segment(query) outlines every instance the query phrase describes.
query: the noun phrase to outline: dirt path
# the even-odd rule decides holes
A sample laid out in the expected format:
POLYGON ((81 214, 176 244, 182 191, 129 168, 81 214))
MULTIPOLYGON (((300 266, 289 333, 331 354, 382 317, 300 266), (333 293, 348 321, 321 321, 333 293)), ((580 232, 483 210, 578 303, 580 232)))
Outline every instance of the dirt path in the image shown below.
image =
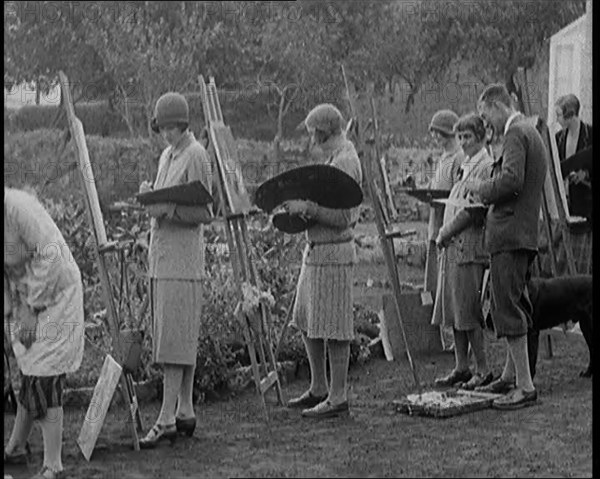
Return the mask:
MULTIPOLYGON (((196 406, 199 425, 192 439, 182 439, 173 447, 165 445, 155 450, 135 453, 131 450, 125 422, 128 416, 122 407, 110 411, 91 462, 85 461, 75 442, 85 413, 82 409, 66 411, 64 459, 70 478, 102 479, 230 477, 313 477, 486 476, 523 477, 530 476, 592 477, 592 384, 590 380, 579 378, 578 373, 587 363, 587 349, 581 335, 554 333, 554 359, 543 359, 544 347, 540 348, 539 372, 535 382, 542 398, 539 406, 512 412, 486 410, 444 420, 413 417, 395 413, 388 405, 391 400, 412 391, 412 379, 406 363, 389 363, 379 358, 351 371, 351 416, 346 419, 334 419, 317 422, 302 419, 298 412, 274 406, 273 397, 271 432, 267 431, 259 405, 253 390, 233 399, 196 406)), ((452 366, 452 355, 443 355, 417 359, 423 379, 429 381, 452 366)), ((41 432, 37 428, 32 436, 33 461, 28 470, 15 468, 5 470, 16 478, 28 477, 40 467, 42 458, 41 432)), ((499 371, 504 350, 498 342, 490 345, 491 364, 499 371)), ((142 405, 146 427, 150 426, 158 414, 159 403, 142 405)), ((298 380, 284 388, 287 398, 300 393, 307 387, 307 380, 298 380)), ((6 443, 15 417, 6 414, 4 422, 6 443)))

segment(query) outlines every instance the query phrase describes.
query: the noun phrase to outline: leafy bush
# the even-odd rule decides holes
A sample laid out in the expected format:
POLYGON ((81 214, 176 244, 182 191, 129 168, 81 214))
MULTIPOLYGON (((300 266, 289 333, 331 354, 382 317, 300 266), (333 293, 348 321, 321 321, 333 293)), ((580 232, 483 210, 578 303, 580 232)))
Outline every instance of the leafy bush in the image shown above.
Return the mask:
MULTIPOLYGON (((268 141, 273 139, 276 129, 276 115, 267 109, 266 102, 272 100, 268 93, 260 95, 250 92, 245 93, 224 91, 219 97, 225 122, 232 127, 233 136, 268 141)), ((87 134, 101 136, 126 137, 130 135, 125 120, 119 112, 110 108, 107 101, 95 101, 93 102, 80 102, 75 105, 75 112, 81 121, 87 134)), ((63 115, 60 121, 54 124, 59 107, 58 105, 26 105, 18 109, 9 109, 5 107, 5 130, 12 133, 34 131, 40 129, 66 129, 66 119, 63 115)), ((127 105, 135 135, 147 136, 148 119, 143 103, 135 101, 127 105)), ((190 109, 190 126, 193 131, 200 132, 204 125, 203 111, 199 93, 185 93, 190 109)), ((291 111, 284 119, 284 133, 288 136, 297 135, 296 127, 302 120, 307 112, 291 111)))
MULTIPOLYGON (((223 227, 217 223, 205 229, 207 249, 204 302, 201 314, 195 385, 195 397, 204 397, 206 393, 224 388, 233 369, 250 364, 241 328, 234 314, 237 303, 237 291, 223 227)), ((124 245, 122 263, 116 253, 105 255, 122 327, 138 328, 144 332, 142 368, 134 375, 137 381, 151 379, 160 375, 160 367, 152 363, 151 352, 152 334, 150 308, 140 315, 141 306, 147 293, 147 262, 149 222, 146 214, 138 210, 125 210, 105 216, 107 237, 124 245)), ((97 378, 102 364, 98 351, 110 352, 109 326, 97 267, 94 240, 87 224, 87 215, 81 202, 70 196, 58 200, 46 199, 42 200, 61 231, 81 272, 84 289, 84 306, 87 338, 86 353, 82 367, 69 381, 70 386, 92 385, 97 378)), ((299 272, 303 247, 302 235, 284 235, 273 228, 266 217, 259 217, 248 222, 248 237, 254 264, 263 290, 269 290, 276 300, 271 310, 273 342, 275 347, 285 324, 299 272)), ((355 326, 357 337, 351 347, 351 364, 368 358, 367 343, 377 319, 376 314, 357 305, 355 309, 355 326)), ((290 328, 285 337, 278 360, 292 360, 302 364, 307 362, 300 333, 290 328)))
MULTIPOLYGON (((36 188, 41 196, 56 199, 67 198, 74 193, 81 198, 83 194, 79 173, 75 167, 77 163, 76 148, 72 139, 63 151, 64 132, 57 130, 37 130, 29 132, 10 134, 5 134, 4 151, 4 181, 6 186, 21 187, 28 184, 36 188)), ((86 135, 86 141, 101 207, 105 207, 108 203, 130 197, 137 192, 142 180, 154 178, 161 149, 161 145, 145 139, 120 139, 86 135)))
MULTIPOLYGON (((4 185, 18 187, 30 185, 37 189, 41 196, 59 199, 72 194, 83 195, 79 174, 73 167, 76 162, 76 150, 72 139, 63 152, 64 132, 56 129, 16 133, 5 133, 4 152, 5 163, 4 172, 4 185)), ((159 156, 164 146, 157 137, 146 139, 105 138, 93 135, 86 135, 86 141, 101 206, 105 212, 109 203, 129 198, 138 192, 139 184, 144 180, 155 177, 159 156)), ((283 157, 279 160, 274 157, 275 153, 269 143, 249 140, 238 140, 238 152, 244 178, 251 196, 259 184, 277 173, 303 164, 306 160, 301 149, 290 144, 283 145, 283 157)))
MULTIPOLYGON (((121 137, 129 133, 125 121, 118 112, 110 109, 107 102, 83 102, 75 105, 76 116, 81 120, 86 133, 92 135, 121 137)), ((27 132, 42 129, 67 129, 67 121, 64 115, 58 117, 59 105, 26 105, 16 110, 9 110, 10 121, 6 124, 9 131, 14 133, 19 132, 27 132)), ((132 110, 136 119, 135 124, 140 126, 138 133, 146 132, 142 127, 145 123, 145 114, 143 110, 134 106, 132 110)))

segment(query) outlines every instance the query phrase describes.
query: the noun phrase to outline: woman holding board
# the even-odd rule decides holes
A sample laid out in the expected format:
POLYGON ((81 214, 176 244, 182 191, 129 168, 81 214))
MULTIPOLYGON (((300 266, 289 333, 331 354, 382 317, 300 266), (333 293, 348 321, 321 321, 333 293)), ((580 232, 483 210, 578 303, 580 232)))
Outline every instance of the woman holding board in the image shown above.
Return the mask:
MULTIPOLYGON (((204 272, 204 244, 203 225, 212 222, 212 213, 209 206, 184 206, 173 203, 159 203, 146 206, 151 218, 151 237, 149 249, 149 269, 153 332, 153 360, 163 366, 164 378, 162 407, 155 425, 139 443, 142 448, 154 447, 159 441, 166 439, 173 442, 180 432, 192 436, 196 423, 192 399, 203 292, 201 282, 204 272)), ((156 104, 152 127, 168 144, 160 157, 156 179, 153 185, 144 182, 139 189, 142 193, 188 183, 199 180, 210 193, 211 185, 211 171, 209 158, 205 149, 188 129, 189 121, 189 111, 187 102, 181 94, 170 92, 160 97, 156 104)))

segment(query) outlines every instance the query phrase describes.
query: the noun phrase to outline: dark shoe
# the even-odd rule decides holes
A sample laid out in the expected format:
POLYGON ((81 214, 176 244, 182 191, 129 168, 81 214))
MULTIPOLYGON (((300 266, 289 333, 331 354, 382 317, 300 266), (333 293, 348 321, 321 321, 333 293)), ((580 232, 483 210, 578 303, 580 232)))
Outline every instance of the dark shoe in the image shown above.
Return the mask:
POLYGON ((313 395, 310 391, 307 391, 300 396, 292 399, 288 401, 287 406, 289 408, 312 408, 317 405, 324 401, 328 395, 318 396, 313 395))
POLYGON ((537 390, 534 390, 527 392, 519 388, 516 389, 510 394, 504 397, 496 399, 492 402, 492 406, 496 409, 507 410, 514 410, 533 405, 537 400, 537 390))
POLYGON ((60 471, 56 472, 52 470, 46 466, 44 466, 36 475, 32 476, 32 478, 30 479, 62 479, 66 477, 64 471, 60 471))
POLYGON ((334 406, 328 401, 324 401, 309 409, 302 410, 302 416, 304 417, 316 419, 321 419, 340 416, 349 414, 349 408, 348 401, 339 404, 334 406))
POLYGON ((472 378, 461 386, 463 389, 471 391, 478 387, 486 386, 492 382, 493 378, 493 374, 490 372, 485 375, 478 373, 474 374, 472 378))
POLYGON ((434 382, 435 385, 439 387, 449 387, 453 386, 458 383, 462 383, 466 382, 470 380, 472 376, 471 370, 459 371, 453 370, 451 373, 444 377, 436 379, 434 382))
POLYGON ((9 465, 24 465, 28 463, 28 456, 30 452, 29 444, 27 442, 24 452, 20 452, 15 454, 10 454, 4 451, 4 464, 9 465))
POLYGON ((506 394, 515 387, 515 380, 503 380, 501 377, 484 386, 475 387, 475 391, 480 392, 496 394, 506 394))
POLYGON ((176 424, 175 422, 176 428, 178 433, 187 435, 189 438, 193 435, 196 425, 196 417, 191 417, 193 418, 188 418, 184 419, 176 418, 176 424))
POLYGON ((139 441, 140 447, 142 449, 147 449, 154 448, 160 441, 165 440, 169 440, 173 444, 176 440, 178 433, 175 424, 169 425, 163 425, 155 424, 146 436, 139 441))

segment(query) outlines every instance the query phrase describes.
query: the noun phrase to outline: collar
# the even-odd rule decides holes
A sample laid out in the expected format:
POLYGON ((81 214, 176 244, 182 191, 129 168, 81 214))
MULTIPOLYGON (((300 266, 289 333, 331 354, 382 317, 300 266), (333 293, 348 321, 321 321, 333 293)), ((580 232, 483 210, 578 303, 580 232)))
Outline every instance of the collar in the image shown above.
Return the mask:
POLYGON ((455 147, 453 149, 449 150, 443 150, 441 157, 450 157, 455 155, 459 153, 462 149, 460 145, 461 144, 455 143, 455 147))
POLYGON ((181 138, 179 140, 175 145, 171 146, 170 156, 173 157, 178 153, 188 147, 195 139, 194 135, 189 129, 183 133, 181 138))
POLYGON ((476 167, 487 155, 487 151, 485 147, 482 147, 476 154, 471 157, 466 157, 460 167, 463 173, 462 179, 464 179, 468 173, 476 167))
POLYGON ((514 119, 520 115, 520 112, 516 111, 514 113, 510 115, 506 122, 504 130, 504 134, 505 136, 514 119))
POLYGON ((330 138, 324 143, 320 145, 320 147, 324 154, 326 158, 330 158, 337 150, 345 146, 346 140, 345 135, 342 131, 342 134, 334 136, 330 138))
POLYGON ((578 135, 581 130, 582 123, 580 119, 579 119, 572 128, 567 128, 567 132, 568 134, 571 130, 572 131, 578 135))

